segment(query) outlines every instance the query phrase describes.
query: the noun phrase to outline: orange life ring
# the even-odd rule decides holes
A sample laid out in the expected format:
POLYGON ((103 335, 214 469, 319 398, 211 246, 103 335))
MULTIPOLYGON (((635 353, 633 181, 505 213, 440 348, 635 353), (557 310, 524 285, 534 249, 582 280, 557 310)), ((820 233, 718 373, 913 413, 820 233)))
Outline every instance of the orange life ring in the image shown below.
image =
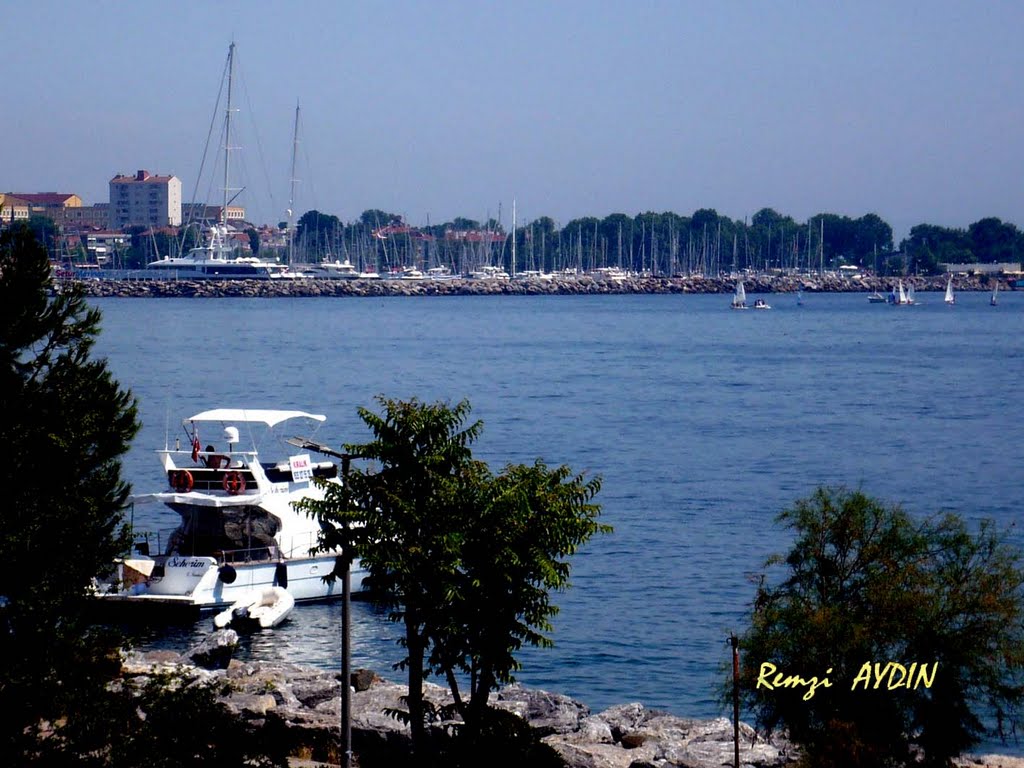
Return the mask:
POLYGON ((225 474, 222 483, 224 490, 230 495, 237 495, 245 490, 246 484, 244 476, 240 472, 232 471, 225 474))
POLYGON ((194 488, 194 481, 191 473, 187 470, 177 470, 171 472, 169 476, 170 483, 173 489, 180 493, 188 493, 194 488))

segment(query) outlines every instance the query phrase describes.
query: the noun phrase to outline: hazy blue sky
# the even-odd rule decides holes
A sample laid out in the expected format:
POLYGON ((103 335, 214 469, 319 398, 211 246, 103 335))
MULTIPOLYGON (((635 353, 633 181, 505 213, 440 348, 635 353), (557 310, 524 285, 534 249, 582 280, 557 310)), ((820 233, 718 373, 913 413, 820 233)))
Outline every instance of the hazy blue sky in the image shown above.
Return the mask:
MULTIPOLYGON (((247 187, 241 199, 257 222, 277 222, 287 217, 294 104, 302 104, 296 211, 318 208, 350 221, 369 207, 402 214, 413 224, 498 215, 508 224, 514 197, 520 222, 548 214, 563 225, 576 216, 671 210, 685 215, 706 206, 738 220, 768 206, 802 221, 819 212, 881 215, 901 235, 920 222, 962 227, 989 214, 1024 225, 1024 2, 683 2, 627 1, 397 2, 0 2, 0 50, 2 54, 0 191, 74 191, 88 203, 107 201, 110 177, 142 168, 182 178, 185 201, 192 199, 230 41, 237 42, 235 181, 247 187)), ((219 200, 221 181, 205 171, 197 199, 219 200)))

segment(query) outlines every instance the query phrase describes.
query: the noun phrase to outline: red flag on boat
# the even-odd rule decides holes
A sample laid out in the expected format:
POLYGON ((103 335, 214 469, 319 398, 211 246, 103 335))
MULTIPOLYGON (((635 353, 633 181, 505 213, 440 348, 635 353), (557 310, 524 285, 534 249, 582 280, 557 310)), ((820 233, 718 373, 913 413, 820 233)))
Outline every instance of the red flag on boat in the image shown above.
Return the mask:
POLYGON ((191 457, 193 462, 199 461, 198 460, 200 449, 200 443, 198 437, 197 430, 194 429, 192 439, 192 450, 191 457))

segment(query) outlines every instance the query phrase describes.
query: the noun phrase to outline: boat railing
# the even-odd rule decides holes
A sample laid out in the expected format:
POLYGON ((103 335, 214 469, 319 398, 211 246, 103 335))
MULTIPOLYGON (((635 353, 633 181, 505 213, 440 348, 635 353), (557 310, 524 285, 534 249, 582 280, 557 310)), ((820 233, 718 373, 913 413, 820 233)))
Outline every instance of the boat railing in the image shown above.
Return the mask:
POLYGON ((212 554, 220 562, 226 564, 273 561, 309 556, 312 549, 317 546, 319 537, 314 531, 307 534, 293 537, 289 541, 279 544, 260 544, 244 548, 217 551, 212 554))

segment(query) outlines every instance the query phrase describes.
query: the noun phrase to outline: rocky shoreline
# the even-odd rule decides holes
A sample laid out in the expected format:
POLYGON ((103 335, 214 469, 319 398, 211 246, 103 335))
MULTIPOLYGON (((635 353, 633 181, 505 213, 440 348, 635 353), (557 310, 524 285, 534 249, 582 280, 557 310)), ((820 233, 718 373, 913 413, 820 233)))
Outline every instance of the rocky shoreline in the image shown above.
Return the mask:
MULTIPOLYGON (((731 294, 736 286, 733 279, 693 277, 630 277, 619 280, 606 280, 584 275, 549 279, 485 280, 456 279, 392 280, 301 279, 247 280, 90 279, 79 281, 87 295, 95 297, 160 298, 242 297, 255 298, 288 297, 377 297, 400 296, 515 295, 687 294, 731 294)), ((887 292, 892 288, 893 278, 864 277, 850 278, 834 276, 756 276, 743 278, 748 294, 793 293, 802 290, 807 293, 838 292, 887 292)), ((945 291, 946 276, 904 278, 904 285, 913 284, 916 292, 945 291)), ((990 291, 992 285, 976 276, 956 276, 953 287, 958 291, 990 291)), ((1004 280, 999 288, 1008 288, 1004 280)))
MULTIPOLYGON (((288 741, 286 746, 293 768, 340 765, 341 675, 288 663, 241 662, 230 657, 239 639, 232 629, 210 635, 201 645, 183 654, 167 651, 127 654, 122 667, 123 677, 137 678, 177 672, 195 677, 199 682, 215 682, 221 701, 234 715, 256 729, 273 720, 288 741)), ((716 768, 733 763, 734 750, 732 722, 726 718, 690 719, 650 709, 639 703, 626 703, 595 714, 584 704, 564 695, 512 685, 494 694, 492 704, 521 716, 563 759, 569 768, 716 768)), ((401 708, 405 686, 383 680, 367 669, 352 674, 351 716, 353 753, 359 766, 387 765, 397 749, 408 742, 409 728, 384 713, 388 708, 401 708)), ((786 765, 799 759, 799 749, 779 736, 767 741, 744 723, 740 729, 740 764, 767 768, 786 765)), ((963 757, 959 765, 989 768, 1024 768, 1024 759, 1004 756, 963 757)), ((450 692, 438 685, 426 684, 425 698, 438 705, 451 704, 450 692)))

